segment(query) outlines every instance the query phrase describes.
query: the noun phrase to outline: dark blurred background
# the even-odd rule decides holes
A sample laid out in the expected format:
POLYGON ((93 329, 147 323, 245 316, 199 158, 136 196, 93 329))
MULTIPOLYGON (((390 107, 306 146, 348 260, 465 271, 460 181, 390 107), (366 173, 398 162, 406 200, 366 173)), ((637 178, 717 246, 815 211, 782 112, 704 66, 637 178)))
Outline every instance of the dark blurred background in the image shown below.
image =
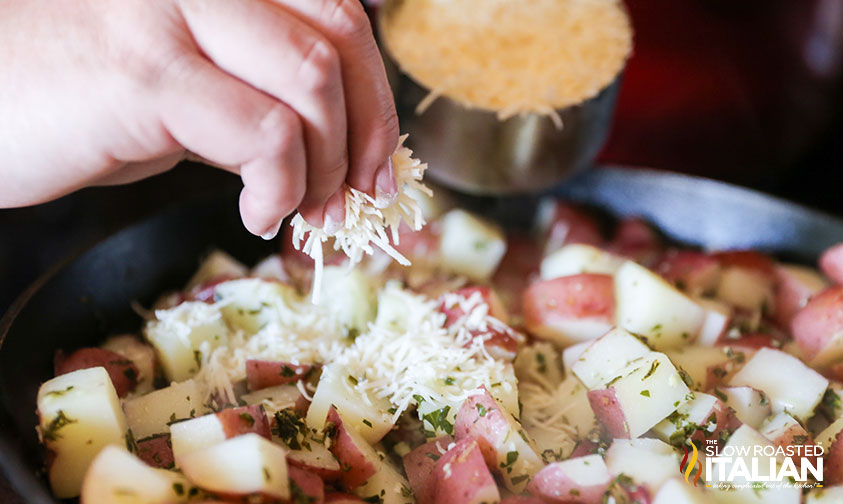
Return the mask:
MULTIPOLYGON (((759 189, 843 216, 843 37, 843 0, 627 0, 635 29, 635 50, 626 70, 612 134, 600 158, 600 162, 651 167, 707 176, 759 189)), ((186 164, 167 174, 129 186, 87 189, 48 204, 26 209, 0 210, 0 313, 32 279, 60 259, 135 221, 186 198, 240 185, 237 178, 213 169, 186 164)))

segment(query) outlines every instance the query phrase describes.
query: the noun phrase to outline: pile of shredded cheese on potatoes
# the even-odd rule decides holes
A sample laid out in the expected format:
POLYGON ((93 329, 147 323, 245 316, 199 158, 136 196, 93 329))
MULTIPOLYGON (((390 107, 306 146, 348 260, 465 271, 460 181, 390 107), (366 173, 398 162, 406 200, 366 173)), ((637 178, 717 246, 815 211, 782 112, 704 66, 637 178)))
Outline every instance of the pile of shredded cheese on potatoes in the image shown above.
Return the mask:
POLYGON ((632 48, 632 30, 629 18, 621 0, 402 0, 382 9, 380 28, 386 48, 404 72, 431 91, 431 95, 419 105, 422 110, 438 96, 445 96, 465 106, 496 111, 502 119, 520 113, 538 113, 553 116, 554 110, 578 104, 596 95, 611 83, 622 70, 632 48))
POLYGON ((396 202, 384 208, 378 208, 375 199, 361 191, 347 186, 345 198, 345 219, 341 228, 335 234, 327 234, 324 229, 310 226, 299 213, 291 221, 294 246, 310 256, 315 261, 312 295, 314 303, 318 302, 320 295, 323 265, 323 244, 333 237, 335 250, 342 250, 350 259, 350 268, 359 263, 364 253, 370 255, 374 252, 373 244, 403 265, 410 265, 409 261, 391 245, 399 242, 398 230, 403 221, 415 232, 424 226, 424 219, 418 203, 406 189, 412 189, 431 196, 431 190, 421 182, 428 165, 412 157, 412 151, 402 144, 408 135, 404 135, 399 138, 398 146, 392 156, 394 176, 398 192, 396 202))

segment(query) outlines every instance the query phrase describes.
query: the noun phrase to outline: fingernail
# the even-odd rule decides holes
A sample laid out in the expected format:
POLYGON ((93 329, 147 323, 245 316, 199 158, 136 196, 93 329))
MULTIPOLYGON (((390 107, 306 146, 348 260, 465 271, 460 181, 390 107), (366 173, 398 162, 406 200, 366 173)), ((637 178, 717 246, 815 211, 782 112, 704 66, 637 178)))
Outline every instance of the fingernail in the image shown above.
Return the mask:
POLYGON ((385 163, 381 165, 376 172, 375 179, 375 206, 378 208, 385 208, 395 203, 398 195, 397 187, 393 172, 393 168, 392 157, 390 156, 385 163))
POLYGON ((345 218, 345 189, 341 188, 330 197, 326 203, 323 216, 324 225, 323 229, 328 235, 333 235, 343 227, 345 218))
POLYGON ((278 224, 271 229, 265 233, 261 235, 261 238, 268 241, 274 239, 277 235, 283 222, 283 218, 278 224))

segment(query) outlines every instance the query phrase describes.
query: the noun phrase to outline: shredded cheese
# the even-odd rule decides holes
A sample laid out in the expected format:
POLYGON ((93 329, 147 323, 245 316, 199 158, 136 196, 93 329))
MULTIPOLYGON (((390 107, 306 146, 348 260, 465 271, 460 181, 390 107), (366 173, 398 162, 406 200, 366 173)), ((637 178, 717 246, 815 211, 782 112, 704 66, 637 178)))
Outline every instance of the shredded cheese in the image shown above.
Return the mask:
POLYGON ((396 202, 384 208, 378 208, 376 200, 367 194, 350 187, 345 190, 345 219, 342 227, 335 234, 327 234, 324 229, 310 226, 299 213, 291 221, 294 246, 313 258, 315 264, 312 297, 314 303, 319 302, 323 265, 323 255, 322 244, 332 237, 334 250, 341 250, 350 258, 350 268, 361 261, 363 254, 373 255, 375 245, 399 263, 406 266, 411 263, 391 245, 390 240, 395 244, 399 243, 399 226, 403 222, 416 232, 424 226, 422 211, 418 203, 407 189, 411 188, 431 196, 431 190, 421 182, 427 165, 412 157, 412 151, 402 144, 407 136, 403 134, 392 157, 394 175, 398 192, 396 202))
POLYGON ((422 112, 439 96, 446 96, 465 106, 495 111, 503 119, 519 113, 536 113, 549 116, 561 127, 556 109, 578 104, 596 95, 613 81, 623 67, 632 49, 632 27, 621 0, 403 0, 383 8, 379 26, 387 49, 403 70, 430 91, 430 95, 418 105, 417 112, 422 112))

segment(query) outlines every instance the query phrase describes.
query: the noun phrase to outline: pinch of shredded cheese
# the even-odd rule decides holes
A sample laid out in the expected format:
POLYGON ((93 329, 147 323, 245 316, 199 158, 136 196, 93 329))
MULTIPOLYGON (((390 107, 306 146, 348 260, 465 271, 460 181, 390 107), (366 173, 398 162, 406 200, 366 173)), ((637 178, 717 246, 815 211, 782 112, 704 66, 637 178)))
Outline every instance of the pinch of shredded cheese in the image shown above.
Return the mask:
POLYGON ((402 70, 431 92, 418 106, 417 113, 421 113, 439 96, 445 96, 463 105, 497 112, 501 119, 522 113, 535 113, 549 116, 560 126, 555 110, 580 103, 595 96, 612 82, 621 71, 632 49, 632 30, 629 18, 621 0, 404 0, 388 4, 381 10, 380 27, 385 46, 402 70))
POLYGON ((391 245, 390 236, 394 245, 399 243, 399 226, 403 221, 414 231, 420 230, 425 223, 419 203, 405 189, 412 188, 425 194, 432 195, 432 191, 421 182, 427 165, 412 157, 412 150, 402 145, 407 135, 399 137, 397 149, 392 155, 393 169, 398 195, 394 203, 384 208, 378 208, 376 200, 367 194, 350 187, 345 190, 345 219, 342 227, 335 234, 328 234, 322 229, 309 225, 299 213, 291 221, 294 246, 313 258, 315 264, 312 294, 313 303, 318 302, 320 296, 323 265, 323 255, 322 244, 332 237, 334 250, 342 250, 350 259, 349 268, 360 262, 364 253, 371 256, 375 245, 399 263, 406 266, 411 263, 391 245))

